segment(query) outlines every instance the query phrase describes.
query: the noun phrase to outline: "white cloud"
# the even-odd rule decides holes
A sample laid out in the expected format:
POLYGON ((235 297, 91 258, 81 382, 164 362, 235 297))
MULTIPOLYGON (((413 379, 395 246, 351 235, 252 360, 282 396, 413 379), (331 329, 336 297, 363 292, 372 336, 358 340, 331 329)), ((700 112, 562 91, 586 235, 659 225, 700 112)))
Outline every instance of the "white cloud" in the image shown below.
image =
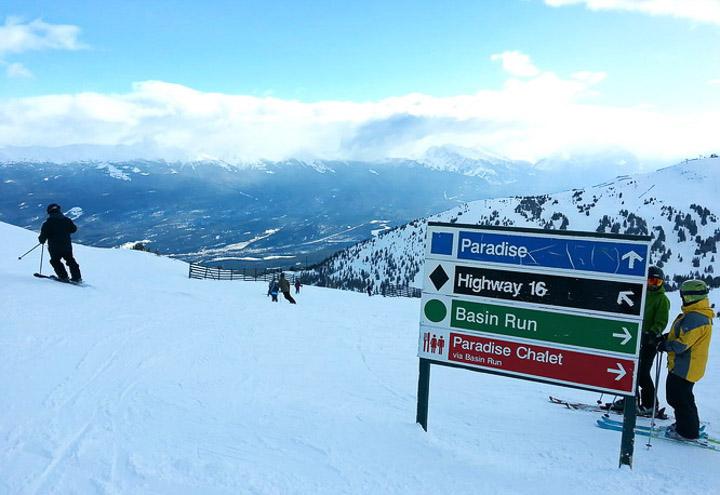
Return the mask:
POLYGON ((16 17, 8 17, 4 25, 0 25, 0 56, 40 50, 78 50, 86 47, 77 40, 80 32, 79 27, 72 25, 51 24, 38 19, 26 23, 16 17))
POLYGON ((586 82, 593 85, 602 82, 607 76, 607 74, 603 72, 580 71, 572 74, 572 78, 579 81, 586 82))
POLYGON ((555 7, 574 5, 585 5, 588 9, 597 11, 604 10, 615 10, 635 12, 660 16, 664 15, 693 20, 698 22, 720 24, 720 1, 716 0, 545 0, 545 4, 555 7))
POLYGON ((503 69, 510 74, 519 77, 532 77, 538 75, 540 72, 538 68, 532 63, 529 56, 517 51, 506 51, 499 54, 494 54, 490 57, 492 61, 501 61, 503 69))
POLYGON ((11 78, 32 78, 33 76, 32 72, 28 69, 21 63, 8 63, 6 69, 6 75, 11 78))
POLYGON ((50 24, 38 19, 28 22, 24 22, 18 17, 7 17, 4 25, 0 25, 0 65, 6 65, 6 76, 12 78, 26 78, 33 77, 32 71, 19 62, 8 62, 5 58, 9 55, 17 55, 30 51, 53 50, 79 50, 87 47, 78 41, 80 30, 77 26, 70 25, 50 24))
MULTIPOLYGON (((709 109, 700 114, 643 107, 610 107, 593 103, 605 73, 580 71, 565 77, 536 68, 535 76, 511 76, 500 89, 483 89, 473 94, 446 97, 412 94, 368 102, 328 101, 309 103, 278 98, 203 92, 177 84, 159 81, 136 82, 127 94, 80 93, 0 100, 0 146, 58 146, 84 143, 96 145, 124 145, 152 151, 152 159, 165 149, 168 157, 176 157, 179 149, 187 158, 214 157, 227 160, 280 159, 288 158, 365 159, 418 156, 431 146, 450 144, 473 148, 486 148, 513 158, 535 160, 558 152, 621 148, 647 160, 671 160, 717 151, 716 129, 720 111, 709 109)), ((523 56, 527 66, 535 67, 527 56, 523 56)))

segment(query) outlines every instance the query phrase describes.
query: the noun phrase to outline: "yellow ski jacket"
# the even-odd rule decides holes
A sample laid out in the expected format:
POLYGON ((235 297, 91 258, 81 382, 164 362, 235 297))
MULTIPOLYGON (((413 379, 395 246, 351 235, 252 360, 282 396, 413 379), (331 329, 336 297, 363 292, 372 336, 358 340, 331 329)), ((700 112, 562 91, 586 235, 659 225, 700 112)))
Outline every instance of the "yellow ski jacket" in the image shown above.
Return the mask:
POLYGON ((682 314, 677 317, 671 327, 665 347, 668 354, 668 371, 691 382, 697 382, 704 376, 707 362, 712 331, 712 321, 714 314, 709 305, 709 299, 705 298, 692 304, 682 307, 682 314))

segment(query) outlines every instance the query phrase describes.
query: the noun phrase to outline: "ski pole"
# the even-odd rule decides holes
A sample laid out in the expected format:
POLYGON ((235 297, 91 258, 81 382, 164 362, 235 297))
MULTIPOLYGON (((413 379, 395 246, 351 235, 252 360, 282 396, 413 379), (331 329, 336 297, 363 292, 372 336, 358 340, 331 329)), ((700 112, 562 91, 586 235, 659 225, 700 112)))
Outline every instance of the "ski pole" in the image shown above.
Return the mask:
POLYGON ((42 274, 43 257, 44 253, 44 245, 43 243, 41 250, 40 266, 39 270, 39 274, 42 274))
POLYGON ((657 388, 659 385, 659 381, 661 369, 662 351, 660 351, 656 361, 655 384, 656 388, 653 400, 653 404, 651 424, 651 429, 650 433, 646 447, 649 449, 652 445, 651 443, 655 430, 656 423, 655 422, 657 406, 658 406, 657 395, 657 388))
POLYGON ((602 415, 607 418, 611 417, 610 416, 609 413, 618 397, 617 395, 614 395, 612 401, 607 409, 607 412, 606 412, 602 415))
POLYGON ((597 404, 600 405, 602 405, 602 401, 604 394, 605 393, 601 393, 601 395, 599 399, 597 400, 597 404))
POLYGON ((18 260, 20 260, 28 254, 34 250, 39 246, 42 244, 40 243, 38 243, 32 248, 28 251, 22 255, 18 257, 18 260))

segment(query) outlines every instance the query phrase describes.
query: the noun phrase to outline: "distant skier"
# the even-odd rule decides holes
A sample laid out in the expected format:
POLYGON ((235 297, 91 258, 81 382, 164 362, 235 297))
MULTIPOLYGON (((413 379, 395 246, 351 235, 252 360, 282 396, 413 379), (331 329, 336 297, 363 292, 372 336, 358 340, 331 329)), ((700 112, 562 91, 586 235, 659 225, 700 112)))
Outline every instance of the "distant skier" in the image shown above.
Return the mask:
POLYGON ((273 277, 269 284, 268 291, 268 296, 272 296, 272 302, 278 302, 279 286, 277 279, 273 277))
POLYGON ((300 278, 296 278, 294 286, 295 286, 295 292, 297 295, 300 291, 300 287, 301 289, 302 285, 299 279, 300 278))
POLYGON ((369 284, 367 287, 367 292, 368 296, 372 296, 373 291, 372 284, 369 284))
MULTIPOLYGON (((644 312, 638 368, 638 386, 639 406, 638 413, 646 415, 652 413, 653 404, 656 399, 656 389, 651 376, 651 371, 657 352, 658 343, 668 323, 669 318, 670 302, 665 294, 664 283, 664 273, 659 267, 651 266, 648 271, 647 292, 644 312)), ((612 408, 616 410, 623 410, 624 404, 624 398, 614 403, 612 408)))
POLYGON ((709 304, 707 285, 701 280, 689 280, 682 283, 680 290, 682 302, 682 312, 672 324, 669 333, 665 334, 658 344, 658 349, 668 352, 668 374, 666 382, 666 397, 669 404, 674 408, 676 423, 668 427, 666 436, 681 440, 690 440, 699 438, 699 417, 693 393, 693 387, 705 374, 712 331, 712 321, 714 313, 709 304))
POLYGON ((280 274, 279 284, 280 290, 287 301, 288 300, 291 304, 297 304, 290 293, 290 283, 285 277, 284 273, 280 274))
POLYGON ((38 238, 39 242, 43 245, 48 240, 48 251, 50 255, 50 263, 54 270, 59 280, 64 281, 70 280, 77 283, 82 281, 80 269, 79 265, 73 256, 70 234, 75 233, 78 229, 71 219, 63 215, 59 204, 54 203, 47 206, 47 211, 48 217, 41 227, 41 232, 38 238), (62 260, 64 259, 70 271, 70 279, 62 260))

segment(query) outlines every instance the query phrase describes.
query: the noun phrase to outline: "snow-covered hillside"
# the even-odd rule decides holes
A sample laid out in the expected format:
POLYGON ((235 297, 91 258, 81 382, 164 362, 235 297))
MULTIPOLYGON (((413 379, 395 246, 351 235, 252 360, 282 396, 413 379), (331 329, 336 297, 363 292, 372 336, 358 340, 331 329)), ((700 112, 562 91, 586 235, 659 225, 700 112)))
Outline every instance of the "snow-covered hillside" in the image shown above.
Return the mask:
MULTIPOLYGON (((429 432, 425 433, 415 423, 419 300, 376 297, 312 287, 303 288, 296 305, 269 302, 264 284, 189 280, 185 263, 135 251, 75 247, 88 287, 79 287, 32 278, 40 257, 37 251, 18 262, 17 256, 37 242, 33 232, 0 223, 0 393, 0 494, 322 494, 557 493, 562 490, 585 494, 630 493, 641 494, 714 493, 720 485, 717 453, 656 440, 650 451, 637 439, 634 470, 617 470, 620 435, 593 427, 595 415, 565 410, 547 402, 547 394, 594 402, 596 394, 452 369, 432 368, 429 432)), ((695 389, 702 419, 720 426, 720 352, 714 343, 707 376, 695 389)))
POLYGON ((426 220, 445 222, 623 233, 653 236, 652 262, 661 266, 673 284, 683 278, 702 277, 715 287, 720 287, 720 260, 717 250, 720 235, 720 158, 710 158, 689 161, 648 174, 621 177, 589 188, 572 190, 554 194, 476 201, 428 218, 416 220, 340 252, 327 260, 311 277, 324 285, 347 288, 366 288, 369 282, 379 289, 383 284, 402 285, 420 284, 417 278, 425 252, 424 244, 426 220))

